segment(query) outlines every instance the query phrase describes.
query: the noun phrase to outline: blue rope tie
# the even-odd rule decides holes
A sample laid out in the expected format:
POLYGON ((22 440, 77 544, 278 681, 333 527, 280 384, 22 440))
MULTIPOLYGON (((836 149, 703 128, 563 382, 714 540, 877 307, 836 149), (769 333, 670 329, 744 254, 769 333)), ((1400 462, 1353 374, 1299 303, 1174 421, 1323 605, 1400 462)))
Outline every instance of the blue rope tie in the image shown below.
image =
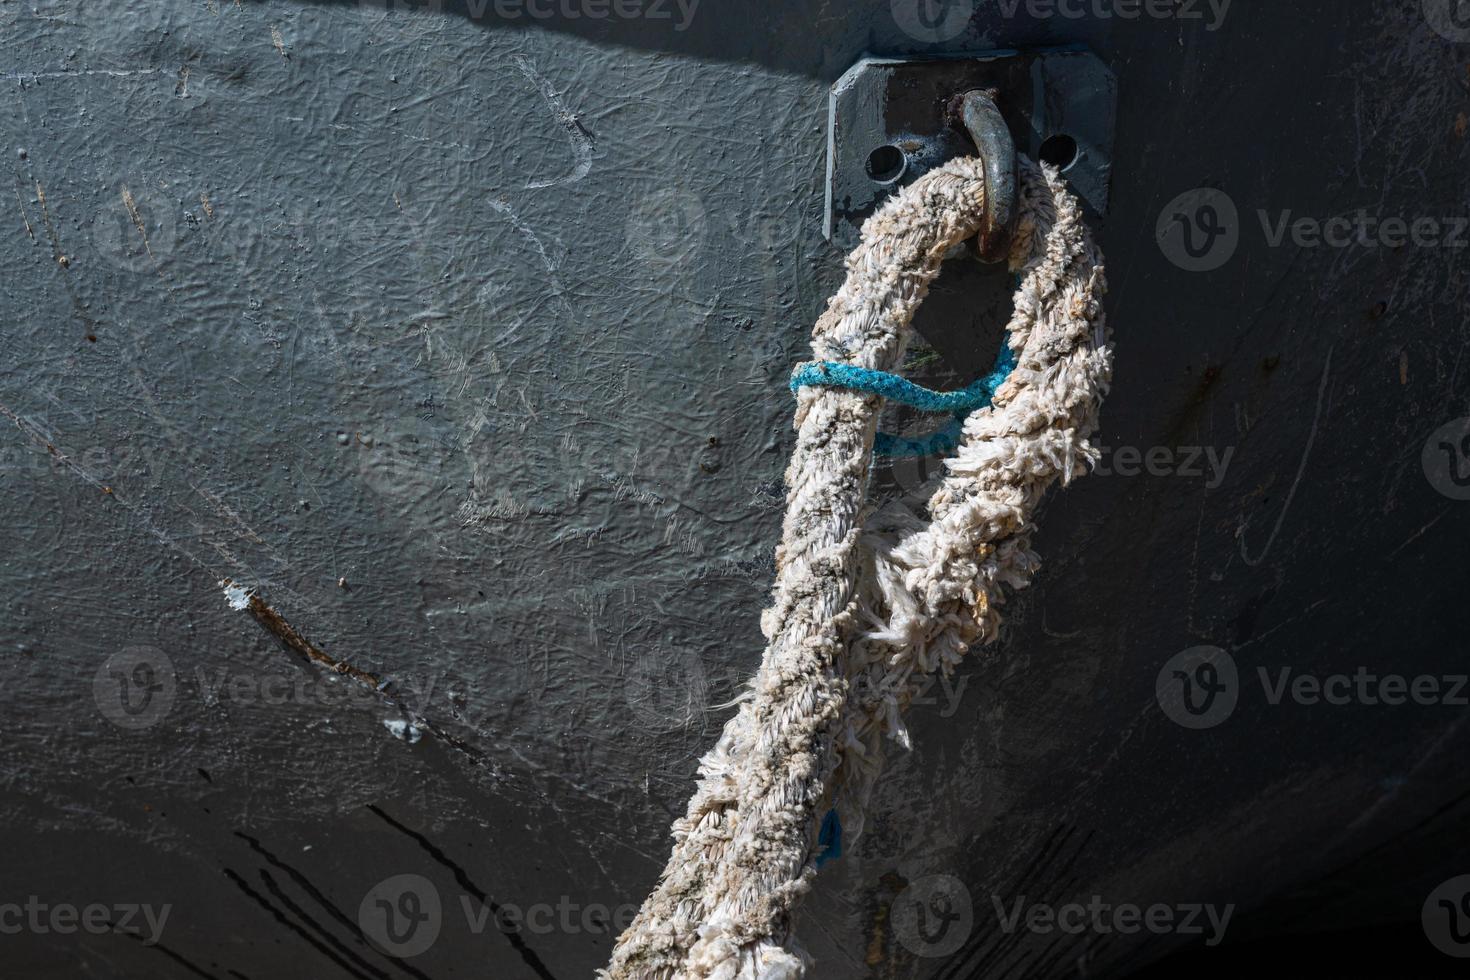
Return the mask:
POLYGON ((819 833, 817 854, 815 860, 816 869, 820 869, 828 861, 841 857, 842 853, 842 828, 838 810, 834 806, 824 817, 819 833))
POLYGON ((800 364, 791 376, 790 387, 793 392, 810 385, 836 387, 879 395, 887 400, 925 412, 953 414, 954 419, 943 428, 920 439, 910 439, 883 432, 877 433, 874 443, 874 455, 897 457, 946 455, 954 451, 962 435, 964 421, 972 412, 990 405, 995 393, 1016 367, 1016 356, 1007 343, 1002 342, 993 370, 964 389, 948 392, 939 392, 922 387, 894 374, 842 363, 820 361, 800 364))

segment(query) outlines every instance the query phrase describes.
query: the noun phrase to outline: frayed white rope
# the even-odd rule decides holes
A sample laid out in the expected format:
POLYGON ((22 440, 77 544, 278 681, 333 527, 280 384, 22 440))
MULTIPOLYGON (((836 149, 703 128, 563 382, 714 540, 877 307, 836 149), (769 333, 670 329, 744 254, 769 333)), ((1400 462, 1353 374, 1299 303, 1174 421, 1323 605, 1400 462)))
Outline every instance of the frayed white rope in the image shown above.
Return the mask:
MULTIPOLYGON (((883 735, 907 742, 902 716, 924 676, 952 669, 971 646, 995 638, 1004 586, 1024 588, 1039 565, 1029 546, 1034 512, 1048 486, 1080 476, 1097 454, 1089 443, 1112 362, 1100 301, 1105 285, 1101 261, 1074 199, 1055 170, 1022 160, 1019 217, 1009 262, 1022 275, 1008 340, 1019 364, 987 408, 968 417, 961 443, 929 500, 929 523, 891 507, 864 522, 869 463, 879 407, 878 397, 834 388, 804 387, 797 393, 797 442, 786 476, 789 490, 772 603, 761 619, 768 646, 750 692, 700 765, 699 781, 685 816, 673 824, 673 853, 655 889, 616 946, 604 980, 800 980, 811 964, 791 937, 792 913, 814 874, 813 851, 820 817, 835 800, 853 836, 883 763, 883 735)), ((950 248, 975 234, 985 208, 983 167, 976 159, 961 159, 930 172, 894 197, 864 224, 861 244, 847 259, 848 277, 813 330, 814 358, 890 372, 901 362, 913 315, 950 248)))

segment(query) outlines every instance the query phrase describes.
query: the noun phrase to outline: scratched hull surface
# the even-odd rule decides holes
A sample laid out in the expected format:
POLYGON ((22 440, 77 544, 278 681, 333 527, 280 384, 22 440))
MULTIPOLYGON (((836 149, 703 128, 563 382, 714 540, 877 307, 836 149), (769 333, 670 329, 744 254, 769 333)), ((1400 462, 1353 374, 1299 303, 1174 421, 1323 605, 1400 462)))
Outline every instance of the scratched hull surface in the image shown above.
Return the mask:
MULTIPOLYGON (((858 56, 1084 42, 1111 64, 1121 93, 1106 247, 1118 354, 1114 392, 1104 408, 1105 470, 1058 495, 1045 510, 1038 584, 1011 603, 1002 642, 915 707, 913 754, 895 753, 865 833, 822 873, 797 928, 827 977, 1124 976, 1202 938, 1189 930, 1033 929, 1007 917, 1040 902, 1232 907, 1231 939, 1407 923, 1416 936, 1426 896, 1464 868, 1466 712, 1449 694, 1463 659, 1464 432, 1466 279, 1455 227, 1466 197, 1465 38, 1419 2, 1382 3, 1352 19, 1324 0, 1189 19, 1041 16, 964 3, 965 18, 919 19, 904 3, 648 4, 541 16, 522 6, 162 1, 138 10, 45 0, 0 6, 6 195, 0 418, 6 732, 0 743, 0 896, 27 924, 2 942, 17 977, 589 976, 657 872, 700 755, 756 664, 791 437, 787 376, 842 269, 821 234, 827 88, 858 56), (1314 702, 1290 683, 1363 671, 1442 681, 1435 703, 1314 702), (1361 211, 1377 224, 1327 243, 1294 226, 1361 211), (1399 243, 1383 220, 1428 218, 1440 230, 1399 243), (1210 646, 1213 674, 1182 653, 1210 646)), ((997 335, 980 310, 971 323, 928 324, 915 369, 947 383, 997 335)), ((877 472, 882 493, 914 489, 924 467, 906 463, 877 472)))

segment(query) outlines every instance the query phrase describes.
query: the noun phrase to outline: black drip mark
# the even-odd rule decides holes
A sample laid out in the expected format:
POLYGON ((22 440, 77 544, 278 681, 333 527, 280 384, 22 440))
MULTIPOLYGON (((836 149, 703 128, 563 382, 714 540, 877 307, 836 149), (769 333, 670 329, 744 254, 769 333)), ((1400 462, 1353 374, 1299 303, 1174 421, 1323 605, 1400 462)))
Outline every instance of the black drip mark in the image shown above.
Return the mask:
POLYGON ((364 959, 348 947, 324 926, 313 919, 310 915, 287 896, 267 870, 259 869, 258 874, 267 891, 284 907, 319 935, 335 950, 380 980, 388 980, 388 974, 364 959))
POLYGON ((491 910, 492 916, 511 945, 541 980, 557 980, 536 954, 525 942, 518 929, 507 928, 501 915, 501 907, 470 879, 466 871, 450 858, 436 845, 425 836, 398 822, 377 806, 370 804, 366 807, 384 822, 412 839, 436 861, 451 872, 460 888, 491 910))
MULTIPOLYGON (((284 862, 251 835, 237 831, 233 835, 246 842, 251 849, 262 857, 271 865, 284 873, 338 923, 361 941, 365 947, 385 956, 391 964, 418 980, 430 980, 425 974, 399 959, 387 957, 369 943, 357 922, 340 909, 299 870, 284 862)), ((287 902, 284 896, 278 895, 283 903, 287 902)))
MULTIPOLYGON (((206 980, 220 980, 217 976, 205 970, 181 955, 160 943, 155 942, 149 947, 168 957, 192 973, 206 980)), ((115 933, 122 935, 148 946, 141 936, 129 931, 119 931, 114 923, 108 923, 115 933)), ((250 980, 232 970, 230 972, 243 980, 250 980)))
POLYGON ((299 936, 349 974, 359 980, 374 980, 337 955, 329 948, 299 926, 257 892, 238 874, 230 868, 224 868, 224 873, 240 890, 269 913, 278 923, 299 936))
POLYGON ((1310 895, 1314 901, 1299 911, 1275 918, 1285 928, 1290 928, 1298 922, 1322 911, 1329 903, 1329 897, 1319 887, 1359 869, 1384 852, 1413 839, 1419 834, 1470 799, 1470 790, 1455 796, 1412 825, 1371 846, 1348 861, 1317 876, 1311 880, 1292 888, 1293 893, 1310 895))
MULTIPOLYGON (((1093 837, 1095 832, 1090 831, 1078 842, 1071 841, 1077 828, 1064 824, 1056 827, 1037 849, 1002 900, 1016 901, 1022 894, 1035 901, 1056 901, 1073 882, 1066 877, 1093 837)), ((1020 977, 1032 974, 1023 967, 1035 954, 1027 953, 1020 962, 1010 964, 1003 970, 998 966, 1022 944, 1027 935, 1023 929, 1008 933, 977 929, 970 942, 952 958, 950 967, 941 974, 942 980, 964 980, 976 976, 1003 975, 1020 977)), ((1069 945, 1073 937, 1064 937, 1055 948, 1044 951, 1043 962, 1051 962, 1067 952, 1062 946, 1069 945)), ((1089 937, 1083 942, 1094 943, 1097 937, 1089 937)), ((976 909, 976 922, 980 921, 980 911, 976 909)))

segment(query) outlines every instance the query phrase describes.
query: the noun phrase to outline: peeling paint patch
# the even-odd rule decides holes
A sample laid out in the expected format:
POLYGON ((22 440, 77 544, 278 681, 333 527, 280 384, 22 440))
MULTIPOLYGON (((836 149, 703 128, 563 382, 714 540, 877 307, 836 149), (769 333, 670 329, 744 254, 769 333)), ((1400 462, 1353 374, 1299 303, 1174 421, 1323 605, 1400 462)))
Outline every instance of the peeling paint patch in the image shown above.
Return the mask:
POLYGON ((224 594, 231 609, 237 611, 243 611, 249 608, 250 602, 250 594, 243 588, 226 580, 224 584, 224 594))
POLYGON ((407 720, 399 719, 385 719, 382 724, 394 737, 411 744, 417 743, 422 736, 422 730, 407 720))

